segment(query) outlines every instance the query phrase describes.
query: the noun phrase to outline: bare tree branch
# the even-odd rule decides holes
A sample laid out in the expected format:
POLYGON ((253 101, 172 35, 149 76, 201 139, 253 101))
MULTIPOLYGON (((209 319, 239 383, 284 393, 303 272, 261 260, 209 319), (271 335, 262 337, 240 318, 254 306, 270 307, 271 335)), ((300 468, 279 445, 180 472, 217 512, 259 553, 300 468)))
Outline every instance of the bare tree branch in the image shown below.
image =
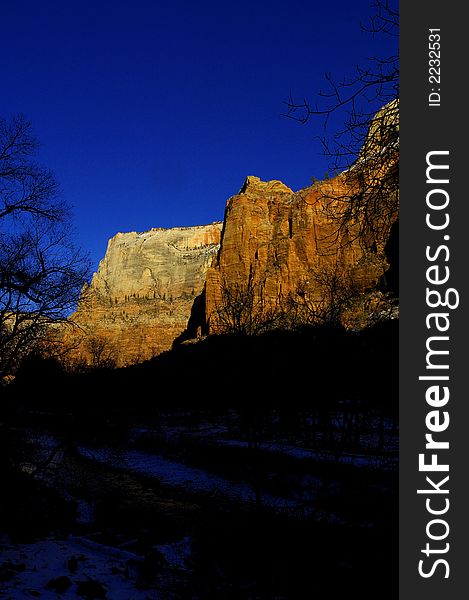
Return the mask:
MULTIPOLYGON (((326 73, 327 89, 318 92, 313 100, 304 99, 298 102, 291 95, 286 103, 287 111, 284 116, 306 123, 317 117, 322 121, 323 134, 316 137, 321 141, 325 156, 329 158, 329 171, 339 177, 335 189, 322 185, 321 191, 329 209, 329 215, 337 221, 337 230, 330 240, 331 246, 341 240, 349 243, 357 239, 369 249, 376 248, 389 235, 390 229, 397 218, 399 206, 398 179, 399 145, 399 58, 396 40, 395 52, 388 56, 369 58, 367 64, 356 66, 352 77, 336 83, 331 74, 326 73), (332 115, 344 112, 344 126, 331 136, 328 127, 332 115)), ((397 4, 388 0, 376 0, 374 6, 375 12, 368 25, 362 26, 364 30, 374 35, 397 36, 399 24, 397 4)))
POLYGON ((13 117, 10 121, 0 118, 0 374, 14 370, 24 355, 36 347, 44 337, 48 325, 66 320, 78 300, 80 291, 89 275, 88 259, 73 245, 70 224, 70 209, 60 197, 60 189, 53 173, 34 161, 39 145, 30 123, 22 115, 13 117))

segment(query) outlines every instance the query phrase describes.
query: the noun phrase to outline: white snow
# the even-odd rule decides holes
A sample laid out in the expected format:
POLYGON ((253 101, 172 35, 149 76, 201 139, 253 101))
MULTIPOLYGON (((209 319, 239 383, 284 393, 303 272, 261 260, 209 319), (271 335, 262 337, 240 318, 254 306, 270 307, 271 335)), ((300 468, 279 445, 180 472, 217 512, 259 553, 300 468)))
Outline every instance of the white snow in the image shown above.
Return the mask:
POLYGON ((170 544, 158 545, 157 548, 163 555, 168 564, 172 567, 181 569, 188 570, 186 564, 192 553, 192 543, 190 535, 177 542, 170 544))
MULTIPOLYGON (((180 487, 193 492, 209 494, 213 496, 222 496, 229 499, 249 504, 254 504, 256 500, 255 492, 250 485, 240 482, 233 482, 209 472, 167 459, 159 455, 153 455, 138 451, 128 451, 122 452, 118 459, 115 453, 109 452, 105 449, 94 449, 79 447, 79 451, 82 456, 100 463, 122 469, 126 471, 156 478, 162 483, 174 487, 180 487)), ((277 510, 294 510, 297 506, 297 502, 287 498, 274 496, 266 493, 261 493, 261 501, 263 506, 273 508, 277 510)))
POLYGON ((156 600, 161 597, 156 590, 138 589, 136 582, 128 573, 126 562, 130 553, 120 557, 112 556, 103 548, 86 546, 74 537, 63 540, 48 539, 29 544, 13 544, 4 539, 0 544, 0 567, 10 562, 15 568, 12 580, 2 583, 0 590, 0 598, 9 599, 30 599, 38 596, 43 600, 56 600, 60 597, 64 600, 75 600, 81 597, 77 595, 77 583, 92 580, 100 583, 106 590, 106 597, 110 600, 156 600), (66 591, 60 594, 45 588, 50 580, 67 575, 72 583, 66 591), (76 572, 71 572, 67 563, 74 555, 76 559, 76 572))
MULTIPOLYGON (((376 467, 380 466, 380 461, 379 457, 362 454, 357 454, 345 453, 337 454, 331 451, 321 450, 319 451, 285 444, 264 442, 257 445, 257 448, 263 451, 281 454, 290 456, 296 459, 313 459, 322 462, 332 462, 350 465, 356 467, 376 467)), ((240 440, 217 439, 216 444, 221 445, 239 447, 249 447, 248 442, 240 440)))
MULTIPOLYGON (((244 482, 234 482, 202 469, 196 468, 158 455, 136 450, 116 450, 103 447, 97 449, 79 445, 76 449, 82 457, 89 459, 95 462, 128 472, 155 478, 163 484, 196 493, 200 493, 223 497, 230 500, 247 504, 256 504, 256 494, 252 486, 244 482)), ((286 510, 291 511, 298 507, 303 513, 303 508, 298 506, 298 502, 292 499, 273 495, 266 493, 261 493, 260 499, 263 506, 272 508, 278 511, 286 510)), ((49 436, 38 436, 35 441, 39 450, 44 452, 46 448, 54 447, 54 439, 49 436)), ((84 504, 79 506, 80 522, 88 522, 91 517, 89 513, 90 508, 84 504)), ((60 452, 49 466, 53 468, 59 465, 62 457, 60 452)))

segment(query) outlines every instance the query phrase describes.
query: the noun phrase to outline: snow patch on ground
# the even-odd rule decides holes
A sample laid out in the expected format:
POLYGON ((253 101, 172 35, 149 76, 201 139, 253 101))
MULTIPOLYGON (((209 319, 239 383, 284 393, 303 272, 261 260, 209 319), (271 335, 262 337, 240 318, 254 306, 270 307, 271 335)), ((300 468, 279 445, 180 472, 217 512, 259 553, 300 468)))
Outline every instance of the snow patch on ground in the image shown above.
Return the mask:
POLYGON ((157 600, 161 597, 156 590, 138 589, 135 579, 128 575, 128 566, 125 557, 113 556, 103 548, 83 544, 76 537, 63 540, 48 539, 28 544, 12 544, 6 540, 0 541, 0 582, 0 599, 23 599, 40 598, 44 600, 72 600, 85 597, 79 593, 82 582, 95 582, 97 590, 102 589, 105 596, 96 595, 87 597, 104 598, 111 600, 157 600), (60 577, 66 588, 60 593, 52 589, 47 589, 48 584, 60 577))
MULTIPOLYGON (((251 504, 256 503, 256 494, 250 485, 239 482, 235 483, 206 471, 167 459, 159 455, 148 454, 140 451, 125 451, 117 455, 104 449, 92 449, 84 447, 79 447, 79 451, 82 456, 91 460, 130 472, 156 478, 163 484, 175 487, 181 487, 192 492, 205 493, 216 496, 222 496, 235 501, 251 504)), ((260 499, 264 507, 270 507, 279 510, 291 510, 296 508, 296 502, 290 499, 262 493, 260 499)))
POLYGON ((170 544, 158 545, 156 548, 164 557, 166 561, 171 567, 186 570, 187 572, 187 566, 186 564, 192 553, 192 541, 190 536, 187 536, 178 542, 170 544))
MULTIPOLYGON (((323 450, 319 451, 283 444, 266 442, 256 445, 262 451, 287 455, 299 460, 306 459, 311 459, 323 462, 331 462, 349 465, 356 467, 367 467, 376 468, 382 465, 379 457, 362 454, 355 454, 345 453, 337 454, 323 450)), ((220 445, 239 447, 249 447, 248 441, 219 439, 215 442, 220 445)))

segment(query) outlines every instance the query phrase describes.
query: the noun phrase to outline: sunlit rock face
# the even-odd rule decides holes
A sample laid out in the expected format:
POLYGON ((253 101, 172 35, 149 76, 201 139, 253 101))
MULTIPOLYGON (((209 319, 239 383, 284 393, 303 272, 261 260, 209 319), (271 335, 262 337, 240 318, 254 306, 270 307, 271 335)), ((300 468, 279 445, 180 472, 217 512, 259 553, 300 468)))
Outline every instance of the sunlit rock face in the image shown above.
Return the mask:
POLYGON ((222 224, 214 223, 203 226, 156 229, 141 233, 134 232, 117 234, 109 241, 106 253, 92 279, 90 286, 84 291, 77 312, 70 318, 83 329, 67 334, 76 341, 81 338, 80 348, 74 354, 89 362, 94 360, 89 351, 90 339, 103 341, 103 355, 110 355, 120 366, 146 359, 170 348, 174 339, 185 329, 194 299, 203 290, 207 270, 218 250, 222 224))
POLYGON ((331 287, 331 277, 337 275, 351 281, 356 289, 364 292, 373 289, 389 268, 387 245, 398 216, 399 106, 397 99, 379 110, 372 121, 361 152, 352 166, 333 178, 318 182, 295 193, 280 181, 263 182, 257 177, 249 176, 238 194, 227 200, 220 250, 215 261, 208 270, 205 294, 205 331, 217 332, 217 317, 226 301, 223 291, 251 289, 257 306, 279 306, 298 293, 299 288, 308 293, 311 300, 324 300, 324 282, 331 287))
MULTIPOLYGON (((363 234, 359 216, 344 228, 340 228, 344 199, 351 195, 350 184, 343 175, 294 193, 278 181, 263 182, 255 177, 248 177, 240 193, 228 200, 220 251, 217 258, 208 270, 205 294, 205 328, 207 332, 217 332, 217 316, 226 301, 226 291, 251 289, 257 302, 262 302, 263 306, 284 306, 288 299, 295 298, 302 288, 319 301, 323 298, 324 291, 321 281, 321 274, 335 274, 352 279, 356 288, 364 291, 373 288, 389 267, 385 251, 390 231, 389 225, 381 230, 379 236, 368 243, 363 234)), ((391 226, 397 217, 397 211, 390 219, 391 226)))
MULTIPOLYGON (((186 339, 205 333, 220 333, 220 314, 226 301, 226 290, 251 291, 256 312, 288 308, 290 300, 312 304, 329 302, 328 297, 350 286, 363 295, 374 289, 389 268, 388 243, 398 217, 398 102, 394 101, 379 111, 371 123, 368 135, 354 165, 333 178, 318 182, 296 192, 280 181, 261 181, 258 177, 248 176, 238 194, 227 200, 223 222, 204 226, 155 229, 142 233, 119 233, 109 241, 107 252, 72 318, 81 328, 82 341, 74 354, 89 362, 95 360, 100 348, 89 348, 92 338, 105 342, 104 357, 110 353, 119 366, 146 359, 170 348, 181 332, 186 339)), ((352 327, 360 326, 356 306, 346 316, 352 327)), ((76 331, 68 336, 77 344, 76 331)))

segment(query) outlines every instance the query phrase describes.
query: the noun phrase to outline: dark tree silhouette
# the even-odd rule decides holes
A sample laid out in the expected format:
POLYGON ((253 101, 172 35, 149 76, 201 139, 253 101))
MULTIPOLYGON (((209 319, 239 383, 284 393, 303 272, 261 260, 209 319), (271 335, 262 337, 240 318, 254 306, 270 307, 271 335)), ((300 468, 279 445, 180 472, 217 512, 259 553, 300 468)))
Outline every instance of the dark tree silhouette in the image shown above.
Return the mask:
POLYGON ((33 132, 30 122, 20 115, 8 120, 0 118, 0 375, 13 371, 24 356, 42 340, 49 326, 65 320, 77 302, 82 287, 89 274, 88 259, 73 245, 70 225, 70 209, 60 196, 59 186, 52 172, 35 161, 39 143, 33 132))
POLYGON ((261 287, 250 280, 245 284, 221 282, 221 300, 217 306, 211 318, 211 326, 217 333, 228 334, 258 335, 269 330, 283 328, 285 319, 284 308, 279 298, 276 304, 270 303, 263 297, 261 287))
MULTIPOLYGON (((291 96, 286 103, 287 109, 285 116, 306 124, 316 118, 322 123, 323 133, 319 137, 325 154, 329 159, 329 173, 339 174, 342 191, 331 196, 331 216, 337 220, 338 226, 337 235, 352 223, 358 223, 357 236, 369 249, 388 236, 398 214, 399 98, 399 66, 398 43, 399 24, 397 3, 389 0, 376 0, 374 5, 375 13, 369 24, 362 27, 372 35, 382 35, 395 39, 394 49, 389 56, 369 58, 365 65, 358 65, 350 77, 339 82, 335 81, 331 73, 326 74, 326 89, 319 91, 313 99, 296 100, 291 96), (330 124, 339 117, 345 123, 331 135, 330 124), (337 209, 338 199, 342 209, 337 209)), ((325 187, 324 196, 329 195, 325 187)))
POLYGON ((94 369, 110 369, 116 367, 116 359, 117 351, 113 344, 108 340, 100 336, 91 336, 85 339, 85 346, 90 358, 90 367, 94 369))
POLYGON ((342 319, 345 312, 351 305, 353 301, 363 293, 363 289, 356 281, 352 271, 337 263, 316 268, 310 271, 308 280, 303 280, 299 283, 295 293, 290 295, 288 299, 290 319, 298 327, 309 325, 322 325, 338 327, 343 325, 342 319))

